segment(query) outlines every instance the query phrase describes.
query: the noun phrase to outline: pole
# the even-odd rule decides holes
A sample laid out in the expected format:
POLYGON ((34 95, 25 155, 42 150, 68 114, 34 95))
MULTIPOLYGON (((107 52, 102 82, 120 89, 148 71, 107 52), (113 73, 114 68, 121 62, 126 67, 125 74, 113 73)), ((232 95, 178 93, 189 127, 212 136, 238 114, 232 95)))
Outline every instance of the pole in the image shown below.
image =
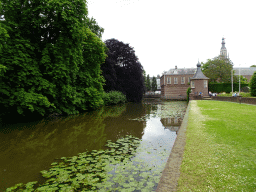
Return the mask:
POLYGON ((239 97, 240 95, 240 63, 239 65, 239 97))
POLYGON ((231 75, 232 87, 232 94, 233 92, 233 70, 231 70, 231 75))

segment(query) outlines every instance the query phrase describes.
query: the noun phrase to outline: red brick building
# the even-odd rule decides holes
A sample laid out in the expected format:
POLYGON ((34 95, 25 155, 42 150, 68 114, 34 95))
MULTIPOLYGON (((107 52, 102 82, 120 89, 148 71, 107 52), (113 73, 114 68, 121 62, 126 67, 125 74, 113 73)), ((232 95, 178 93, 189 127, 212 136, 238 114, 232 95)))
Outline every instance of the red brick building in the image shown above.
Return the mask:
POLYGON ((198 60, 197 69, 197 70, 195 74, 191 79, 191 95, 195 95, 196 96, 200 94, 201 95, 202 93, 202 96, 207 96, 209 95, 208 88, 208 84, 209 78, 204 75, 201 70, 201 65, 198 60))
POLYGON ((166 99, 186 99, 186 94, 188 87, 191 87, 192 94, 195 95, 199 95, 200 91, 203 95, 204 96, 208 96, 208 78, 202 73, 201 69, 201 65, 198 61, 197 68, 184 68, 178 69, 175 65, 175 69, 171 69, 167 72, 164 72, 160 79, 161 89, 161 98, 166 99))
POLYGON ((189 86, 190 80, 194 75, 196 71, 196 68, 180 68, 180 69, 175 66, 175 68, 163 73, 164 74, 160 77, 161 93, 161 98, 166 99, 186 99, 186 92, 189 86))

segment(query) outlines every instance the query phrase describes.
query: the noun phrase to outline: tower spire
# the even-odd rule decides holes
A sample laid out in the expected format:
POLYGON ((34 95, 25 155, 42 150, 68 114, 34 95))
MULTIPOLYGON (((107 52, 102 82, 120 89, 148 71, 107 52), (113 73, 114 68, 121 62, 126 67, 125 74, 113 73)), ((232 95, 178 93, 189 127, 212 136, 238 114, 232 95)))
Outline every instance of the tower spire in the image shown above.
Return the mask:
POLYGON ((227 58, 227 50, 225 46, 225 39, 223 36, 222 40, 222 44, 221 42, 222 46, 220 51, 220 55, 224 57, 225 58, 227 58))

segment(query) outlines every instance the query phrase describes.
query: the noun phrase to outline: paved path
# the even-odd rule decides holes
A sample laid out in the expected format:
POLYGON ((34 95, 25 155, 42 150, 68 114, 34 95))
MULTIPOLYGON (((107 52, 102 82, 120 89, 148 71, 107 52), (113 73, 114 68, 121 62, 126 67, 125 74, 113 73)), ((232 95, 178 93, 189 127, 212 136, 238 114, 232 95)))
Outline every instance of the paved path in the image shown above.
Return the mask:
POLYGON ((186 113, 183 120, 173 147, 171 153, 167 162, 164 169, 156 191, 159 192, 169 192, 176 191, 180 174, 180 167, 182 162, 184 149, 186 142, 186 130, 188 122, 189 111, 190 107, 190 102, 187 108, 186 113))

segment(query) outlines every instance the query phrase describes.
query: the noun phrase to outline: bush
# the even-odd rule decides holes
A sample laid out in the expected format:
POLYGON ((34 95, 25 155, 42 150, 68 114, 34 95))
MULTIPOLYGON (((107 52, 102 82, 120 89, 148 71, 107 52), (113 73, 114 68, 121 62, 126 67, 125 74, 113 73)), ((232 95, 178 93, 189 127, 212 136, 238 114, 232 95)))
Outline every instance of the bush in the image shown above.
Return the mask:
POLYGON ((187 90, 187 102, 189 102, 189 95, 191 92, 191 88, 190 86, 187 90))
POLYGON ((103 96, 102 98, 104 102, 104 105, 115 105, 121 103, 125 103, 126 101, 126 96, 121 92, 115 91, 111 91, 107 93, 105 92, 104 91, 103 96))
MULTIPOLYGON (((250 93, 240 92, 239 96, 244 97, 252 97, 250 93)), ((225 97, 232 97, 232 93, 220 93, 222 94, 218 94, 218 96, 225 97)), ((236 92, 237 94, 239 93, 237 92, 236 92)))
MULTIPOLYGON (((213 93, 219 93, 224 92, 228 93, 232 92, 232 87, 231 83, 209 83, 209 91, 211 91, 213 93)), ((233 83, 233 89, 234 93, 235 91, 239 91, 239 83, 233 83)), ((241 82, 240 86, 241 90, 242 88, 248 86, 248 84, 242 84, 241 82)))
POLYGON ((249 84, 251 96, 256 96, 256 73, 255 71, 250 80, 250 82, 249 84))

